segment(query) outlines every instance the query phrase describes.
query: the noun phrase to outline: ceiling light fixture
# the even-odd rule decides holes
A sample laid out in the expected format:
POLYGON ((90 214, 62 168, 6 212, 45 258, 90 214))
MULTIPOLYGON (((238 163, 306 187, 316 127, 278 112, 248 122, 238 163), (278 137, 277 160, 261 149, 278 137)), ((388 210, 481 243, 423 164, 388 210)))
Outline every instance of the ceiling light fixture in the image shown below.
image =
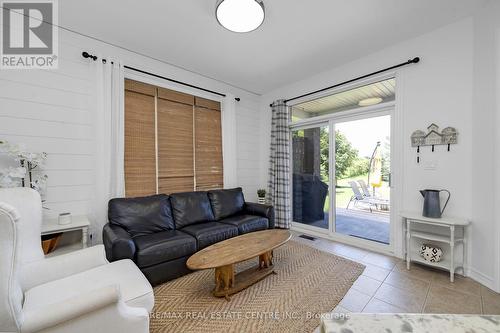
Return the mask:
POLYGON ((375 105, 381 103, 383 99, 379 97, 370 97, 372 98, 367 98, 359 101, 358 104, 360 106, 368 106, 375 105))
POLYGON ((231 31, 241 33, 253 31, 260 27, 264 20, 265 14, 264 4, 262 0, 218 0, 216 7, 216 17, 218 22, 225 28, 231 31))

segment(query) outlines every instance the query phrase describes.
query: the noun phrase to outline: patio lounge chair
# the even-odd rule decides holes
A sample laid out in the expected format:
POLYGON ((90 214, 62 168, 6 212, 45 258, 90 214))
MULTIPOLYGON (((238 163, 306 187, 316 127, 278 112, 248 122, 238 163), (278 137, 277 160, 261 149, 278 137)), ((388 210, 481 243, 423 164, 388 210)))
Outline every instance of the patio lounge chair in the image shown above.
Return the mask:
MULTIPOLYGON (((349 184, 354 194, 351 198, 346 208, 346 209, 350 209, 349 208, 350 203, 354 201, 354 206, 356 206, 360 202, 368 205, 370 210, 371 213, 372 211, 372 206, 378 207, 378 205, 389 205, 389 201, 384 199, 377 198, 370 196, 363 195, 360 190, 358 186, 358 183, 354 181, 350 181, 349 184)), ((369 193, 368 189, 367 187, 368 195, 369 193)))
POLYGON ((371 194, 368 187, 364 181, 365 180, 358 180, 358 182, 360 185, 362 190, 365 197, 366 198, 370 198, 377 206, 379 205, 383 205, 387 207, 390 205, 390 201, 386 199, 376 196, 371 194))
POLYGON ((364 196, 367 197, 372 197, 372 196, 367 185, 364 181, 365 180, 358 180, 359 185, 360 185, 364 196))

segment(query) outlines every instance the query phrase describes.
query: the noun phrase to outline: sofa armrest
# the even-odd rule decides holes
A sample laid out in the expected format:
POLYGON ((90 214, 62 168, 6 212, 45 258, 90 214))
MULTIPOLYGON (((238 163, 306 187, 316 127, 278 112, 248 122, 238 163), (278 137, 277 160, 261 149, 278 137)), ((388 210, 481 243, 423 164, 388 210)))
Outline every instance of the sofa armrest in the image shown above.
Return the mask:
POLYGON ((109 261, 115 261, 123 259, 129 259, 134 260, 136 249, 135 244, 129 233, 124 229, 118 226, 109 223, 104 226, 103 231, 103 241, 105 248, 106 256, 109 261))
POLYGON ((108 264, 105 255, 104 247, 100 245, 90 247, 64 254, 27 263, 21 266, 22 274, 22 283, 23 289, 29 289, 35 286, 55 280, 61 279, 102 265, 108 264))
POLYGON ((21 332, 28 333, 43 331, 51 331, 51 328, 59 328, 55 331, 89 332, 96 330, 102 332, 148 332, 149 322, 149 315, 146 309, 140 308, 134 308, 127 306, 121 298, 120 292, 117 285, 110 285, 58 302, 52 304, 48 307, 40 307, 23 312, 24 320, 21 328, 21 332))
POLYGON ((247 214, 260 216, 265 217, 268 219, 269 223, 269 227, 270 229, 274 228, 275 224, 275 218, 274 207, 271 205, 258 204, 258 203, 245 202, 245 211, 247 214))

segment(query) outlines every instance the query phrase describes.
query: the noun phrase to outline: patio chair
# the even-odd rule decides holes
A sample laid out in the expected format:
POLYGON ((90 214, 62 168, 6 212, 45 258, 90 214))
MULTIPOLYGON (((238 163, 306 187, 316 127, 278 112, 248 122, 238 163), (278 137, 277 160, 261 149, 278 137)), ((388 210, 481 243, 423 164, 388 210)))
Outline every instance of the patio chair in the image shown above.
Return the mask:
POLYGON ((372 196, 367 185, 364 181, 365 180, 358 180, 358 182, 362 190, 364 196, 367 197, 372 197, 372 196))
POLYGON ((380 205, 389 205, 389 201, 388 200, 372 197, 368 197, 362 194, 359 188, 358 183, 354 181, 349 181, 351 182, 348 182, 354 194, 351 198, 347 205, 346 209, 349 209, 350 202, 354 202, 354 206, 355 206, 359 203, 363 203, 368 205, 370 212, 373 212, 372 207, 373 205, 377 209, 379 204, 380 205))
POLYGON ((357 180, 360 185, 362 190, 365 197, 366 198, 371 199, 371 202, 377 206, 378 209, 378 205, 384 205, 388 207, 390 205, 390 201, 386 199, 376 196, 371 194, 368 187, 364 181, 365 180, 357 180))

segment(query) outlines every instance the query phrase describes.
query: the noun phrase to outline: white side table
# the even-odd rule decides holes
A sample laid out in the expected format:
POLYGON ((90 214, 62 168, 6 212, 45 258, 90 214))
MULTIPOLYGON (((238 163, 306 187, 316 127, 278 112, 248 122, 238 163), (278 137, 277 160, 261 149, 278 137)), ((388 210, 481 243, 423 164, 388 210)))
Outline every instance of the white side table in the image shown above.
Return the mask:
POLYGON ((48 255, 53 256, 73 251, 79 249, 88 247, 87 246, 88 230, 90 223, 86 216, 72 216, 72 222, 69 224, 62 225, 58 223, 58 219, 56 218, 44 220, 42 224, 42 228, 41 235, 48 235, 58 233, 64 233, 68 232, 81 230, 81 242, 67 245, 57 248, 48 255))
POLYGON ((411 261, 430 266, 448 270, 450 273, 450 281, 454 282, 454 275, 457 268, 462 268, 465 276, 465 271, 467 255, 467 227, 470 222, 465 219, 451 217, 433 218, 424 217, 420 213, 410 212, 402 212, 401 215, 404 219, 406 227, 406 254, 407 268, 409 271, 411 261), (430 262, 415 254, 423 243, 428 243, 426 242, 444 247, 444 255, 442 260, 438 262, 430 262), (432 230, 426 231, 425 228, 429 229, 433 228, 438 230, 443 229, 443 233, 432 230), (457 251, 457 245, 461 245, 462 249, 461 253, 457 251), (419 226, 417 231, 411 226, 419 226))

